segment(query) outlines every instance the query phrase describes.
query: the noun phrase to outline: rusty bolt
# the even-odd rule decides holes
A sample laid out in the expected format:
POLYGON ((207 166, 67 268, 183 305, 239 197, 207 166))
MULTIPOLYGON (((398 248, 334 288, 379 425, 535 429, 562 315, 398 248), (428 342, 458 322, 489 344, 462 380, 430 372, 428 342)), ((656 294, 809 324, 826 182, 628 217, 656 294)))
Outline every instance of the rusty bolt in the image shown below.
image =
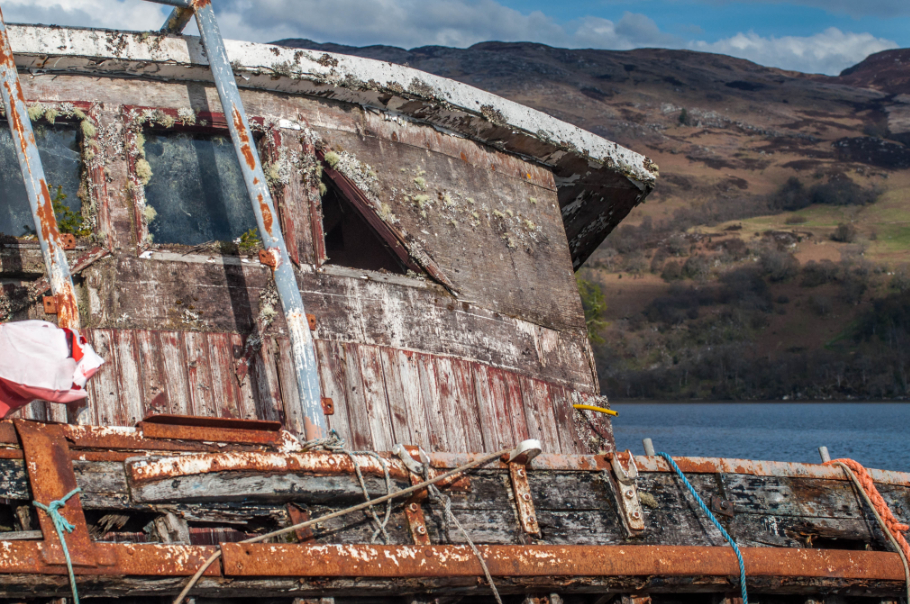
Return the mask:
POLYGON ((525 501, 530 501, 531 499, 531 495, 528 493, 523 493, 522 495, 522 499, 525 501))
POLYGON ((419 510, 418 505, 415 503, 411 503, 408 507, 409 511, 415 513, 419 510))
POLYGON ((422 536, 427 534, 427 530, 425 526, 424 525, 420 525, 416 527, 416 532, 417 534, 422 536))
POLYGON ((727 501, 721 501, 720 506, 723 509, 727 509, 729 504, 728 503, 727 501))
POLYGON ((631 499, 634 497, 634 494, 632 490, 630 489, 631 490, 626 490, 624 494, 626 498, 631 499))
POLYGON ((530 515, 529 517, 528 515, 527 522, 530 523, 534 523, 536 522, 536 518, 534 515, 530 515))
POLYGON ((631 514, 632 518, 636 519, 640 519, 641 517, 641 512, 637 510, 633 510, 631 514))
POLYGON ((523 477, 525 474, 525 472, 523 468, 518 468, 516 472, 519 477, 523 477))

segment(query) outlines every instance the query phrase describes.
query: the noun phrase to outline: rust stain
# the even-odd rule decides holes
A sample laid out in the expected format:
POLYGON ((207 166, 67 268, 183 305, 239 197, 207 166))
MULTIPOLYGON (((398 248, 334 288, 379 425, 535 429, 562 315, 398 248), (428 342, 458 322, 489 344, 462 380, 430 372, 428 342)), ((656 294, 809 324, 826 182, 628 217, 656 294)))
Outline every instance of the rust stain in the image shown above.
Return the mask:
POLYGON ((462 151, 460 154, 461 159, 466 163, 468 163, 468 159, 466 153, 462 151))
POLYGON ((211 0, 193 0, 192 4, 195 9, 199 9, 209 5, 211 4, 211 0))
POLYGON ((253 182, 254 185, 258 185, 260 181, 259 181, 258 177, 254 177, 253 182))
POLYGON ((239 112, 236 108, 233 108, 232 117, 233 115, 233 122, 241 142, 241 151, 248 166, 251 170, 255 169, 256 164, 250 143, 250 140, 246 129, 243 124, 241 116, 239 112))
POLYGON ((258 196, 258 200, 263 219, 264 226, 269 236, 272 236, 273 218, 272 213, 261 192, 258 196))
POLYGON ((49 242, 53 241, 54 243, 59 245, 60 237, 57 227, 50 194, 45 180, 41 179, 39 183, 40 187, 38 209, 38 216, 43 239, 49 242))

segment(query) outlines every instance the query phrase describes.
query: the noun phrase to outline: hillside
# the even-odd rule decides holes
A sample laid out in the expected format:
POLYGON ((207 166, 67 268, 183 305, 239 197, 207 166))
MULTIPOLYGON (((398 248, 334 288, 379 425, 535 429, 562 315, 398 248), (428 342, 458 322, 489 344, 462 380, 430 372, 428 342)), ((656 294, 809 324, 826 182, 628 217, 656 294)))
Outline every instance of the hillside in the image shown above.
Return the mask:
POLYGON ((629 51, 569 50, 528 43, 482 43, 466 49, 427 47, 408 50, 379 46, 359 48, 284 39, 278 44, 362 56, 400 63, 476 86, 554 115, 645 154, 660 166, 659 187, 594 254, 578 276, 597 287, 586 289, 599 368, 605 392, 616 398, 887 398, 907 395, 908 362, 895 352, 907 334, 897 300, 910 285, 910 203, 910 49, 879 52, 835 77, 786 72, 726 56, 678 50, 644 49, 629 51), (597 317, 597 293, 602 290, 606 309, 597 317), (875 322, 887 315, 888 327, 875 322))

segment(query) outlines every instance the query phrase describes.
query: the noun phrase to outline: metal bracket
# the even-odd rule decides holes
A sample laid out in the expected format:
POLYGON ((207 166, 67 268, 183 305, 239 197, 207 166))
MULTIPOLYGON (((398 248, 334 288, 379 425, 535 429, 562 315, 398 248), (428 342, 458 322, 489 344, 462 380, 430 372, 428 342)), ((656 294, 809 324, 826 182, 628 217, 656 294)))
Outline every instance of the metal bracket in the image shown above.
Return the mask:
POLYGON ((324 415, 329 416, 334 414, 334 406, 333 399, 326 397, 322 397, 321 402, 324 415))
POLYGON ((526 440, 508 454, 510 476, 520 523, 524 532, 534 535, 541 533, 528 480, 528 471, 527 466, 542 450, 540 440, 526 440))
POLYGON ((405 502, 405 513, 415 545, 431 545, 424 513, 419 501, 420 496, 413 496, 405 502))
POLYGON ((49 296, 44 296, 42 300, 44 312, 47 315, 57 315, 57 301, 54 295, 49 296))
MULTIPOLYGON (((33 499, 46 505, 59 499, 77 487, 76 479, 69 449, 62 426, 54 424, 43 424, 21 420, 14 421, 24 455, 33 499)), ((60 509, 61 515, 76 528, 67 535, 67 545, 73 566, 95 567, 99 565, 113 565, 116 559, 95 546, 91 539, 81 504, 80 495, 75 494, 60 509)), ((44 537, 42 545, 42 557, 47 565, 63 565, 66 561, 56 530, 49 515, 44 512, 38 512, 39 523, 44 537)))
POLYGON ((712 496, 710 499, 710 507, 712 512, 733 518, 735 515, 733 504, 729 501, 717 496, 712 496))
MULTIPOLYGON (((302 509, 293 503, 287 503, 287 509, 292 525, 304 523, 310 520, 310 513, 306 510, 302 509)), ((299 542, 303 543, 315 541, 315 537, 311 527, 306 527, 295 530, 295 535, 299 542)))
POLYGON ((315 331, 317 328, 317 320, 315 315, 308 313, 306 313, 307 322, 311 331, 315 331))
POLYGON ((636 482, 638 472, 633 455, 629 449, 624 452, 617 452, 610 455, 611 465, 618 488, 617 498, 619 502, 619 506, 628 529, 634 533, 643 531, 645 527, 642 507, 637 491, 636 482))

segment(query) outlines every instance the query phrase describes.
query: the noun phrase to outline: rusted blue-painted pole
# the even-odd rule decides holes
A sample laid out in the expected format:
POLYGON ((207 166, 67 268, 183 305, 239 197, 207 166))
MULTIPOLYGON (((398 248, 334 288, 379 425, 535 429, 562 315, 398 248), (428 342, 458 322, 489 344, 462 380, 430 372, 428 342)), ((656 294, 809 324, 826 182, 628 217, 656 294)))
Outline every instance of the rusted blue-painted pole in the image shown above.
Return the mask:
POLYGON ((303 413, 306 440, 326 437, 327 428, 321 402, 321 390, 314 344, 293 268, 278 221, 278 217, 261 164, 212 6, 208 0, 196 0, 194 7, 197 23, 211 68, 216 86, 251 199, 263 245, 268 255, 267 263, 271 266, 288 327, 296 371, 297 382, 303 413))
POLYGON ((189 22, 194 17, 194 12, 192 8, 186 8, 178 6, 173 9, 160 31, 169 34, 177 34, 181 33, 189 22))
POLYGON ((0 87, 8 121, 46 267, 48 279, 56 301, 58 326, 78 329, 80 321, 74 288, 60 233, 57 226, 50 193, 34 136, 3 16, 0 11, 0 87))

